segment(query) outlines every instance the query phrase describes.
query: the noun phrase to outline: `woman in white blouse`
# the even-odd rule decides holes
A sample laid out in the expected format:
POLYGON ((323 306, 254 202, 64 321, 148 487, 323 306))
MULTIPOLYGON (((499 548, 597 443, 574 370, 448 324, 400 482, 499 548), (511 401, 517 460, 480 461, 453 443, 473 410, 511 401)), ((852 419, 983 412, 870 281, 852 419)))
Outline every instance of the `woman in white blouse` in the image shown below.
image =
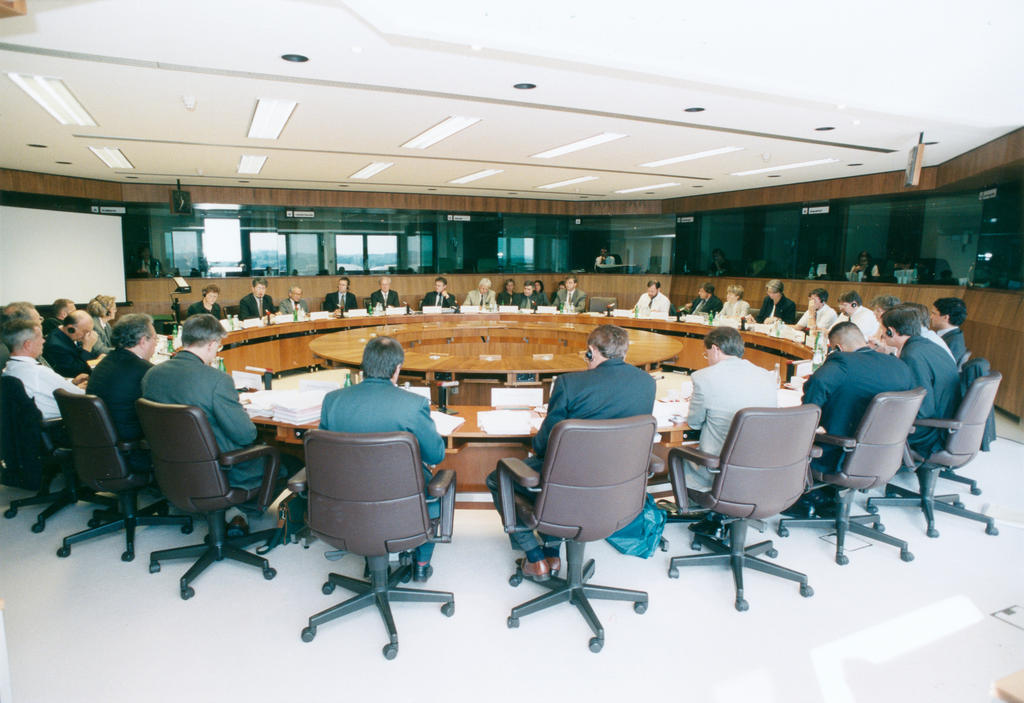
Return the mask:
POLYGON ((727 287, 726 300, 719 315, 730 318, 743 318, 749 314, 750 306, 748 302, 743 299, 744 290, 742 286, 736 285, 731 285, 727 287))

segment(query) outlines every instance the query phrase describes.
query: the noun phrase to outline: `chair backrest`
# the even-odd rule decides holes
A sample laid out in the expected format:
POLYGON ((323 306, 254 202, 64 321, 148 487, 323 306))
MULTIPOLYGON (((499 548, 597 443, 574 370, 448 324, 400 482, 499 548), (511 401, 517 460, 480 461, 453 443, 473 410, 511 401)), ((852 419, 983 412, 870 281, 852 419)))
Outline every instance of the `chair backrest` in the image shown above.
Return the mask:
POLYGON ((75 394, 63 389, 58 389, 53 393, 72 444, 72 456, 77 474, 84 483, 97 490, 118 490, 118 484, 128 477, 130 473, 123 455, 119 450, 116 431, 103 400, 95 395, 75 394))
POLYGON ((817 405, 802 405, 788 408, 747 408, 736 413, 720 454, 719 471, 709 493, 715 504, 706 507, 733 517, 748 518, 762 518, 777 514, 794 503, 803 493, 808 483, 810 454, 821 411, 817 405))
POLYGON ((884 485, 898 472, 903 462, 905 442, 927 392, 922 388, 916 388, 910 391, 881 393, 875 396, 867 407, 855 433, 856 445, 850 453, 846 454, 840 466, 840 475, 845 485, 852 488, 863 489, 884 485))
POLYGON ((614 305, 618 302, 616 297, 591 296, 589 300, 589 312, 605 312, 608 305, 614 305))
POLYGON ((414 435, 408 432, 358 434, 311 430, 304 437, 308 493, 308 525, 315 534, 337 548, 363 556, 379 556, 411 549, 424 543, 431 528, 424 496, 424 478, 418 443, 414 435))
POLYGON ((606 538, 632 521, 642 509, 656 424, 653 416, 644 415, 610 420, 564 420, 556 425, 550 435, 542 471, 541 489, 533 508, 538 530, 549 535, 582 541, 592 541, 606 538))
POLYGON ((971 359, 972 355, 972 350, 966 350, 956 362, 957 366, 958 372, 962 372, 965 365, 971 359))
POLYGON ((207 419, 200 407, 158 403, 142 398, 135 402, 140 422, 150 448, 156 480, 163 493, 177 508, 190 512, 207 512, 225 507, 223 499, 231 489, 225 474, 218 463, 219 449, 207 419))
POLYGON ((960 429, 948 434, 944 446, 928 460, 949 467, 959 467, 971 461, 980 449, 986 423, 991 412, 1002 376, 1000 372, 991 372, 972 381, 953 418, 960 423, 960 429))
POLYGON ((20 379, 4 374, 0 379, 0 402, 2 406, 0 429, 0 456, 4 461, 3 483, 33 490, 40 488, 42 473, 42 462, 40 456, 42 448, 42 415, 33 401, 28 396, 20 379))

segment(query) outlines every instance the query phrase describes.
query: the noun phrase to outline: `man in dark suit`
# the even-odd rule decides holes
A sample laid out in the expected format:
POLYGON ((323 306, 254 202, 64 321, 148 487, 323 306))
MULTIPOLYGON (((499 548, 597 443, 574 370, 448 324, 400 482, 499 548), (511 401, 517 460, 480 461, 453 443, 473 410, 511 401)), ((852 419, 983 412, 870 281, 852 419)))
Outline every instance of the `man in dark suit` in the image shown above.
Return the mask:
POLYGON ((535 291, 534 281, 526 281, 523 285, 523 289, 522 293, 517 293, 512 303, 521 309, 535 309, 539 306, 548 304, 548 302, 543 294, 535 291))
POLYGON ((272 296, 266 295, 268 280, 263 277, 253 278, 251 282, 252 292, 241 299, 239 306, 239 318, 243 320, 257 318, 261 318, 268 313, 276 313, 277 309, 273 302, 272 296))
MULTIPOLYGON (((425 484, 431 480, 431 470, 425 466, 439 464, 445 458, 445 443, 430 416, 429 401, 396 386, 404 358, 404 352, 399 342, 390 336, 373 337, 365 346, 361 364, 364 380, 359 384, 330 392, 323 400, 320 428, 324 430, 353 433, 410 432, 416 436, 422 460, 425 484)), ((429 565, 435 544, 428 542, 415 549, 414 581, 423 582, 428 580, 433 571, 429 565)), ((427 503, 429 514, 434 518, 439 516, 439 505, 435 500, 427 503)))
POLYGON ((748 321, 771 324, 779 320, 786 324, 793 325, 797 320, 795 303, 783 294, 784 286, 781 280, 773 279, 766 284, 766 296, 758 313, 747 317, 748 321))
POLYGON ((438 277, 434 279, 435 290, 427 293, 421 301, 421 308, 428 306, 439 306, 443 308, 451 308, 455 306, 456 302, 455 296, 449 294, 447 288, 447 280, 443 277, 438 277))
POLYGON ((65 317, 63 324, 46 338, 43 355, 53 370, 64 377, 73 378, 81 374, 89 374, 91 370, 88 361, 98 358, 99 354, 92 350, 98 339, 98 335, 94 331, 92 318, 86 311, 76 310, 65 317))
POLYGON ((343 276, 338 279, 338 288, 336 292, 328 293, 325 298, 324 303, 323 310, 335 313, 339 310, 343 312, 358 307, 357 301, 355 295, 349 291, 350 281, 348 276, 343 276))
MULTIPOLYGON (((942 348, 921 336, 920 318, 917 311, 909 306, 899 305, 883 314, 882 321, 887 342, 898 349, 900 360, 908 366, 914 380, 914 386, 924 387, 927 393, 918 414, 918 418, 934 418, 947 419, 953 417, 960 400, 960 382, 956 364, 942 348)), ((942 446, 946 432, 937 428, 919 427, 908 438, 909 445, 925 458, 942 446)))
POLYGON ((398 293, 390 288, 391 282, 391 278, 386 276, 379 279, 379 290, 373 292, 370 297, 370 301, 372 306, 380 305, 386 311, 388 307, 398 307, 400 304, 398 293))
POLYGON ((967 316, 967 311, 963 300, 955 297, 948 297, 935 300, 930 311, 930 327, 939 335, 949 348, 954 358, 958 363, 967 351, 961 327, 967 316))
MULTIPOLYGON (((112 332, 113 350, 99 363, 90 376, 86 392, 97 396, 104 401, 120 441, 138 440, 144 435, 136 413, 135 401, 142 396, 142 378, 153 366, 149 361, 157 347, 157 337, 151 317, 147 314, 133 313, 122 317, 114 326, 112 332)), ((149 466, 148 452, 139 450, 129 455, 129 461, 135 468, 145 468, 149 466)))
POLYGON ((57 298, 52 305, 53 311, 53 317, 45 319, 42 324, 42 329, 44 337, 48 337, 52 332, 62 325, 65 318, 76 309, 75 304, 72 300, 64 298, 57 298))
MULTIPOLYGON (((533 441, 534 456, 526 460, 536 471, 541 469, 551 431, 561 421, 567 419, 612 419, 651 414, 655 397, 655 382, 650 375, 624 361, 629 342, 627 331, 614 325, 601 325, 591 332, 587 341, 587 371, 563 374, 553 384, 546 417, 533 441)), ((541 541, 533 531, 514 532, 510 536, 514 546, 527 553, 522 566, 523 573, 534 580, 547 580, 552 572, 560 569, 559 547, 561 539, 540 534, 541 541)), ((497 470, 485 479, 496 506, 500 510, 500 501, 497 470)), ((535 495, 524 489, 517 492, 531 502, 535 495)))
POLYGON ((688 314, 717 314, 722 310, 723 302, 714 294, 715 290, 715 286, 710 282, 704 282, 698 290, 698 296, 683 310, 688 314))

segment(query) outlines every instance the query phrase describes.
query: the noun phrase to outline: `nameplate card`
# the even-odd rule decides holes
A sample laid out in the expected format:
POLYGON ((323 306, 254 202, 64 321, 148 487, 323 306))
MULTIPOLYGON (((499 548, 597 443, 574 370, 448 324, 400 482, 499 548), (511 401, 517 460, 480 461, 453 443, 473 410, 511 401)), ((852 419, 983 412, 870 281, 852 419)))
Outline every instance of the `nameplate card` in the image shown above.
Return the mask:
POLYGON ((345 316, 349 318, 368 317, 369 313, 364 309, 352 309, 345 312, 345 316))
POLYGON ((422 314, 440 314, 443 310, 442 306, 422 306, 422 314))
POLYGON ((612 316, 622 318, 628 318, 633 316, 633 311, 629 309, 613 309, 612 312, 612 316))
POLYGON ((315 312, 309 314, 309 319, 313 321, 318 320, 323 320, 330 319, 332 313, 328 311, 319 311, 315 312))
POLYGON ((735 318, 729 318, 717 316, 716 317, 713 322, 713 326, 720 327, 730 327, 738 330, 740 326, 740 320, 735 318))
POLYGON ((557 307, 553 306, 538 306, 536 310, 537 314, 556 314, 558 311, 557 307))
POLYGON ((668 312, 651 311, 648 316, 649 319, 660 320, 668 320, 668 312))
POLYGON ((478 357, 480 361, 486 361, 491 362, 495 361, 499 361, 503 358, 500 354, 482 354, 478 357))
POLYGON ((747 325, 747 329, 750 331, 756 332, 764 334, 771 335, 772 326, 767 324, 759 323, 752 323, 747 325))
POLYGON ((497 409, 527 409, 541 406, 543 402, 543 388, 493 388, 491 392, 491 405, 497 409))
POLYGON ((241 321, 241 325, 242 329, 254 328, 263 326, 263 322, 262 318, 254 318, 241 321))
POLYGON ((554 355, 550 353, 538 353, 532 355, 532 359, 536 361, 553 361, 554 355))
POLYGON ((794 329, 796 328, 785 327, 782 332, 782 337, 798 343, 804 343, 806 336, 804 332, 794 329))
POLYGON ((461 312, 465 314, 477 314, 481 312, 480 306, 473 306, 465 305, 460 308, 461 312))
POLYGON ((262 376, 258 374, 241 371, 232 371, 231 374, 234 385, 236 389, 256 390, 262 389, 263 385, 262 380, 262 376))
POLYGON ((228 319, 224 319, 219 321, 224 331, 228 332, 232 331, 232 320, 228 319))
POLYGON ((683 321, 690 323, 707 324, 707 319, 704 315, 696 314, 688 314, 683 317, 683 321))
POLYGON ((511 305, 502 305, 498 307, 498 313, 516 313, 520 311, 519 306, 511 305))
POLYGON ((285 324, 293 322, 293 316, 290 314, 278 314, 273 316, 273 324, 285 324))
POLYGON ((403 315, 407 314, 408 307, 404 306, 389 306, 386 311, 386 315, 403 315))
POLYGON ((418 386, 404 385, 400 388, 409 392, 424 398, 429 402, 431 401, 431 389, 426 386, 418 386))

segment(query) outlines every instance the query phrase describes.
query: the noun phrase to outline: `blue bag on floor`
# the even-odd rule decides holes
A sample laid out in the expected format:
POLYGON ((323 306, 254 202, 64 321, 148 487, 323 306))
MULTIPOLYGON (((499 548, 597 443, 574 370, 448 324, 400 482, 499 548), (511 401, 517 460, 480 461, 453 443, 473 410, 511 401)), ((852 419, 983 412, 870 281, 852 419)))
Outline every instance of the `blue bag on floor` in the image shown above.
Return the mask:
POLYGON ((651 557, 658 548, 660 543, 667 516, 665 512, 658 508, 650 494, 646 494, 643 509, 633 521, 606 539, 615 549, 624 554, 647 558, 651 557))

